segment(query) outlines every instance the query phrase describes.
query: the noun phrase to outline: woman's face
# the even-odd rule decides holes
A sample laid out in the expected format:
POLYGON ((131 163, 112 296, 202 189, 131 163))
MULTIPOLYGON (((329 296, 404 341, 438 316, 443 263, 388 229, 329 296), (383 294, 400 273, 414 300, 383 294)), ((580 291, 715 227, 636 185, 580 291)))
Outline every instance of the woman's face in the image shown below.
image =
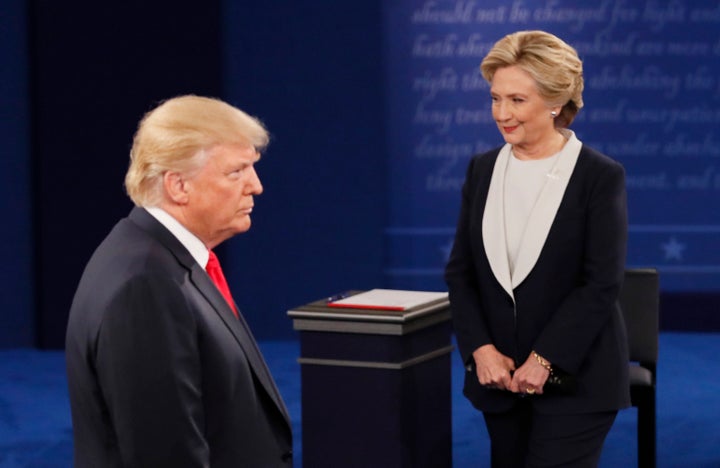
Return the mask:
POLYGON ((493 117, 505 141, 517 149, 532 152, 534 148, 540 147, 547 144, 557 137, 555 130, 553 117, 551 111, 559 112, 560 108, 550 106, 540 95, 534 80, 529 74, 517 66, 511 66, 498 69, 495 73, 491 84, 492 112, 493 117))

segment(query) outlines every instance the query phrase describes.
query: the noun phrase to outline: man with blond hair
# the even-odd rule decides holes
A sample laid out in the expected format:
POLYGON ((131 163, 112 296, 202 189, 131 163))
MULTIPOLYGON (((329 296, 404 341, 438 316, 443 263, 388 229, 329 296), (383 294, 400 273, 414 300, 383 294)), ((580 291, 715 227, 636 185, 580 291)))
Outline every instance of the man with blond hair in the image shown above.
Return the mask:
POLYGON ((125 185, 136 207, 114 227, 92 256, 82 276, 72 304, 66 338, 66 360, 73 425, 75 467, 286 467, 292 465, 292 435, 288 413, 253 337, 233 298, 212 249, 227 239, 250 228, 254 197, 263 190, 254 166, 268 142, 268 133, 259 121, 219 99, 183 95, 166 101, 144 116, 135 135, 125 185))

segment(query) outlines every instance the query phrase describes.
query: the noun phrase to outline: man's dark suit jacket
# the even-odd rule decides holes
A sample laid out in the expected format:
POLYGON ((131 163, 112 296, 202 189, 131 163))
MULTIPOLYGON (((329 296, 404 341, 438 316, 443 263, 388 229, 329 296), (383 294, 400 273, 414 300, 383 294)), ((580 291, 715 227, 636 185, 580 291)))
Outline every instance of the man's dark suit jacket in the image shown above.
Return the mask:
POLYGON ((71 309, 66 339, 66 358, 74 436, 75 466, 80 468, 129 467, 286 467, 292 465, 292 435, 287 411, 253 338, 242 317, 238 320, 204 270, 177 239, 144 209, 134 208, 129 217, 120 221, 94 253, 81 279, 71 309))
MULTIPOLYGON (((531 215, 513 275, 508 272, 502 207, 504 166, 496 169, 496 161, 507 161, 509 146, 476 156, 471 160, 462 192, 461 210, 453 249, 445 272, 458 347, 464 363, 471 367, 473 351, 485 344, 494 344, 500 352, 514 359, 516 366, 522 365, 533 350, 577 379, 577 391, 570 395, 538 395, 531 398, 536 409, 543 412, 576 413, 615 410, 629 406, 628 362, 627 341, 623 319, 616 303, 623 276, 627 234, 626 197, 623 166, 581 144, 573 135, 568 145, 572 154, 559 161, 551 173, 531 215), (495 181, 491 183, 494 170, 499 171, 495 181)), ((466 373, 464 395, 481 411, 497 412, 509 409, 519 397, 510 392, 491 389, 480 385, 473 368, 466 373)))

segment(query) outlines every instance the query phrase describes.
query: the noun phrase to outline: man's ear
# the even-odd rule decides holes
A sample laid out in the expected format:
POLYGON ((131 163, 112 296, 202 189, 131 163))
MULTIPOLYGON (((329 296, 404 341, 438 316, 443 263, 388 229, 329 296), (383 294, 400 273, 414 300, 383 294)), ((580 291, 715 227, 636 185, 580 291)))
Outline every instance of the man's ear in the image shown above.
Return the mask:
POLYGON ((176 204, 183 205, 187 204, 189 198, 187 188, 186 182, 181 173, 173 171, 166 171, 163 175, 163 185, 165 193, 170 200, 176 204))

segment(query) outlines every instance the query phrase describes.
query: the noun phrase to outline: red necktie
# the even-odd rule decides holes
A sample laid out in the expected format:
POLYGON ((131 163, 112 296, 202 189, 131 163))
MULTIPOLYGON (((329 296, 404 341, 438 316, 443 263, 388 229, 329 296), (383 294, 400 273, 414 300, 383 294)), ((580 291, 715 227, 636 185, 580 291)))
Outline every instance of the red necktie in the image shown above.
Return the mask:
POLYGON ((218 289, 227 301, 236 317, 239 317, 225 277, 222 271, 218 258, 212 250, 209 250, 209 258, 206 267, 206 271, 218 289))

